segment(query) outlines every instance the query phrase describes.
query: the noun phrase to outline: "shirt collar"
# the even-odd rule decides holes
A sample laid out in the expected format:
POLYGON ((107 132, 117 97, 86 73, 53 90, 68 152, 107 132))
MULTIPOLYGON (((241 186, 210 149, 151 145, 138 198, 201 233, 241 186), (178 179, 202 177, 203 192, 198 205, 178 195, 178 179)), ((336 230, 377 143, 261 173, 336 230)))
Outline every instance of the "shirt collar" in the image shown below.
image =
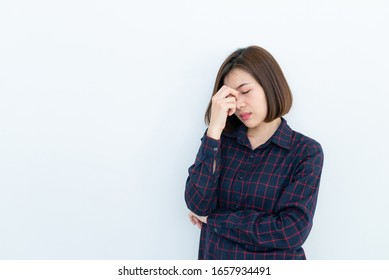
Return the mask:
POLYGON ((273 135, 269 140, 270 140, 277 145, 288 150, 292 149, 291 148, 293 132, 292 130, 287 123, 287 121, 283 118, 281 118, 281 124, 273 135))
MULTIPOLYGON (((289 126, 284 118, 281 118, 281 123, 274 134, 269 138, 269 140, 264 143, 261 147, 266 147, 272 143, 277 145, 290 151, 291 146, 293 131, 289 126)), ((247 147, 251 148, 249 140, 247 136, 247 127, 242 124, 236 129, 230 133, 225 133, 226 137, 236 138, 238 143, 247 147)))

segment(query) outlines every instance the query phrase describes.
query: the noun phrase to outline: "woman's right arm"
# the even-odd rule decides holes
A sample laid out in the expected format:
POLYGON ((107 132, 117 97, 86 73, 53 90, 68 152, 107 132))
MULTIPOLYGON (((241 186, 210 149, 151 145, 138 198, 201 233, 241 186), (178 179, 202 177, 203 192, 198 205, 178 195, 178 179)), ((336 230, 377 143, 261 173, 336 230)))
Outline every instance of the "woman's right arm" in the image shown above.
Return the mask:
POLYGON ((236 102, 239 92, 227 86, 223 86, 212 98, 212 102, 210 123, 206 133, 202 139, 201 145, 197 154, 195 163, 188 169, 189 175, 186 183, 185 196, 185 200, 189 209, 194 213, 200 216, 206 216, 212 212, 216 207, 217 199, 217 186, 219 174, 220 158, 220 140, 222 132, 225 126, 227 117, 235 113, 236 107, 236 102))
POLYGON ((220 140, 216 140, 204 135, 201 145, 197 154, 195 163, 189 168, 188 172, 189 174, 186 182, 185 195, 185 199, 188 209, 194 213, 201 216, 205 216, 212 212, 216 208, 217 198, 217 185, 220 172, 218 168, 220 161, 220 140))

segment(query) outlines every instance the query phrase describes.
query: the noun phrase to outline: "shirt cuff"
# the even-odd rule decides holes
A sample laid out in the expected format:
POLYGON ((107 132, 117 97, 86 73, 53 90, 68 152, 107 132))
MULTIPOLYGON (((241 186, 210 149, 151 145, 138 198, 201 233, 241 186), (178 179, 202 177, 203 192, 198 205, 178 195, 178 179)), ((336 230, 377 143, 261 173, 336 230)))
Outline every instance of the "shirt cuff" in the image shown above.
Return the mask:
POLYGON ((210 229, 216 233, 217 233, 221 234, 223 229, 222 225, 224 220, 224 218, 221 210, 216 210, 209 215, 208 214, 207 221, 207 225, 210 229))
POLYGON ((220 148, 220 140, 216 140, 206 135, 204 135, 202 139, 202 153, 205 155, 212 157, 216 157, 216 155, 218 152, 220 148))

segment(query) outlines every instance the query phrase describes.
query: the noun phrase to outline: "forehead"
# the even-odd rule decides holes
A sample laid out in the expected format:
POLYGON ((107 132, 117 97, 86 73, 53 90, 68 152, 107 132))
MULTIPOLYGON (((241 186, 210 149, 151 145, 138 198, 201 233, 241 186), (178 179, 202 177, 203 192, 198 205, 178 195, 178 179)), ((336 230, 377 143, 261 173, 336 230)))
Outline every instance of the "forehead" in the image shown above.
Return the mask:
POLYGON ((242 69, 236 68, 232 70, 225 76, 224 80, 224 84, 230 87, 235 88, 243 84, 249 84, 256 83, 256 81, 252 75, 242 69))

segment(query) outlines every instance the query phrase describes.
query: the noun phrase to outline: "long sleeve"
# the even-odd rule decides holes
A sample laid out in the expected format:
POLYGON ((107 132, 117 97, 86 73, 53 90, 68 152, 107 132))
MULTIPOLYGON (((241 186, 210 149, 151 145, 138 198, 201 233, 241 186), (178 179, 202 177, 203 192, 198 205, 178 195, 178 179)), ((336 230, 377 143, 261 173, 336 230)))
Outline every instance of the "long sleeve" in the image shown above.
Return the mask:
POLYGON ((305 155, 295 169, 294 174, 278 200, 274 211, 268 212, 249 210, 233 211, 225 209, 216 209, 213 213, 208 216, 208 222, 207 227, 218 235, 240 244, 248 250, 263 251, 270 249, 279 249, 296 250, 304 243, 311 229, 313 217, 316 205, 323 162, 323 153, 320 145, 315 145, 308 148, 305 155))
POLYGON ((200 147, 196 157, 195 163, 189 168, 188 172, 189 174, 186 182, 185 195, 185 200, 188 208, 197 215, 205 216, 211 213, 216 208, 217 200, 217 186, 219 174, 220 154, 220 141, 211 138, 206 135, 204 135, 202 139, 200 147), (216 168, 214 173, 214 163, 216 168))

